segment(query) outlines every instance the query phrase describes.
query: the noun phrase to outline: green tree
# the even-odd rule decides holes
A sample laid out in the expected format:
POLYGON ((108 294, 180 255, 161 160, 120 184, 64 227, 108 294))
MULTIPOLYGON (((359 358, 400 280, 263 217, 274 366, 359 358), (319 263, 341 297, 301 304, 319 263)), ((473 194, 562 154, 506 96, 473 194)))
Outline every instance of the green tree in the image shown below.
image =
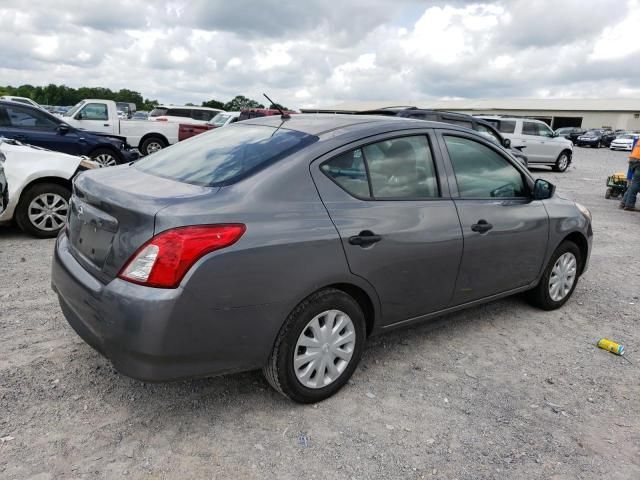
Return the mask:
POLYGON ((231 111, 238 111, 243 109, 252 108, 264 108, 264 105, 252 99, 250 99, 242 95, 238 95, 229 102, 224 105, 224 110, 231 111))
POLYGON ((201 106, 211 108, 221 109, 225 110, 225 103, 214 99, 206 101, 202 102, 201 106))
POLYGON ((284 111, 289 111, 289 108, 282 105, 276 103, 272 103, 269 107, 269 109, 280 109, 284 111))

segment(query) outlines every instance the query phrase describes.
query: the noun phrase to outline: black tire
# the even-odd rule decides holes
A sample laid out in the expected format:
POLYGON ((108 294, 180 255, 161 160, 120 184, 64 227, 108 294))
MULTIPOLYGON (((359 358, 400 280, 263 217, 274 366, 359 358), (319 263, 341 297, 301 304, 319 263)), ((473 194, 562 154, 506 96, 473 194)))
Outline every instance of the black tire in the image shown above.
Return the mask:
POLYGON ((544 310, 554 310, 563 306, 572 295, 579 279, 582 255, 578 246, 574 243, 570 241, 565 241, 556 249, 543 273, 541 280, 535 288, 526 293, 529 301, 532 305, 544 310), (549 284, 552 270, 558 258, 568 252, 572 253, 576 260, 576 264, 577 271, 571 289, 562 299, 557 301, 551 298, 549 290, 549 284))
MULTIPOLYGON (((55 237, 64 226, 64 223, 58 228, 48 230, 40 228, 29 219, 29 209, 32 201, 42 195, 57 195, 66 201, 66 210, 59 210, 59 214, 66 216, 68 212, 68 204, 71 193, 70 189, 58 184, 50 183, 40 183, 27 188, 22 194, 15 213, 15 220, 19 227, 25 232, 39 238, 48 238, 55 237)), ((52 228, 54 223, 50 223, 52 228)))
POLYGON ((95 162, 100 164, 102 168, 103 167, 113 166, 121 164, 124 158, 112 149, 106 148, 98 148, 91 152, 90 156, 95 162))
POLYGON ((555 165, 553 165, 552 169, 557 172, 565 172, 568 168, 570 164, 570 158, 568 154, 564 151, 559 154, 559 155, 556 161, 555 165))
POLYGON ((263 374, 271 386, 281 394, 298 403, 313 403, 321 401, 331 396, 346 384, 356 368, 361 358, 366 339, 366 329, 364 315, 359 305, 352 297, 337 289, 326 289, 313 294, 298 305, 288 317, 278 335, 267 364, 263 369, 263 374), (298 339, 313 318, 325 311, 337 308, 349 316, 353 324, 356 338, 352 356, 342 373, 331 383, 324 387, 318 388, 308 388, 301 383, 296 376, 293 363, 294 356, 298 339))
POLYGON ((167 147, 167 144, 163 138, 156 136, 150 136, 145 139, 140 146, 140 152, 145 156, 167 147))
POLYGON ((612 196, 612 188, 610 187, 609 186, 606 190, 605 195, 605 199, 610 199, 612 196))

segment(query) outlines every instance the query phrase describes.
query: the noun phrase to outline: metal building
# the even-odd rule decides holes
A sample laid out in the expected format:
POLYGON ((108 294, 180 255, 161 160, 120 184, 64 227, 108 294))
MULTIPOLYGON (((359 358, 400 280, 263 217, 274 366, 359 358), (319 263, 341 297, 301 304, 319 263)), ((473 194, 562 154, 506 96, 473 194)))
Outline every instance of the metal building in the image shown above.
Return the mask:
POLYGON ((327 107, 309 108, 300 109, 306 113, 350 113, 393 106, 413 106, 421 108, 452 111, 476 115, 482 114, 515 116, 540 119, 549 124, 553 129, 569 126, 588 128, 605 128, 631 130, 640 130, 640 99, 499 99, 489 100, 467 99, 466 100, 386 101, 351 101, 327 107))

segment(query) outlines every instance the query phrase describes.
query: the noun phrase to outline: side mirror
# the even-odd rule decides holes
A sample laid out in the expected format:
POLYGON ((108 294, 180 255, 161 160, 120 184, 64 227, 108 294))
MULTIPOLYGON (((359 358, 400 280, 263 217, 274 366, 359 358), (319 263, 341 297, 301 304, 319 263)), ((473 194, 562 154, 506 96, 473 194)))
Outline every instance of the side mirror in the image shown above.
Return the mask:
POLYGON ((504 148, 509 149, 511 146, 511 140, 507 138, 503 139, 503 144, 504 148))
POLYGON ((60 124, 57 129, 58 133, 62 135, 63 135, 67 134, 70 130, 70 129, 69 125, 64 124, 60 124))
POLYGON ((534 184, 533 195, 533 200, 543 200, 548 199, 552 197, 555 191, 555 185, 554 185, 547 181, 542 179, 537 179, 534 184))
POLYGON ((83 118, 83 112, 81 111, 79 112, 75 115, 75 119, 80 120, 84 119, 83 118))

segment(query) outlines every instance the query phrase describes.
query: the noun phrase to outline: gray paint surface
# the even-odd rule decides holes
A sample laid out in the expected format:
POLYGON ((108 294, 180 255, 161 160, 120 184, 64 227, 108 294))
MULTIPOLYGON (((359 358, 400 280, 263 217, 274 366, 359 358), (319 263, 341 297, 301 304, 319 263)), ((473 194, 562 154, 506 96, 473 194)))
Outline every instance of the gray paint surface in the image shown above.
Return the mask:
MULTIPOLYGON (((286 316, 308 295, 331 284, 357 290, 372 306, 368 320, 373 333, 535 286, 552 252, 567 235, 577 233, 590 246, 591 232, 589 223, 572 202, 560 199, 517 201, 472 201, 459 199, 449 160, 441 143, 441 131, 456 132, 500 150, 471 131, 437 123, 395 118, 297 115, 284 122, 272 117, 248 122, 298 130, 319 136, 319 141, 231 186, 219 188, 199 187, 149 175, 130 165, 84 173, 76 180, 69 232, 61 234, 57 242, 51 279, 68 321, 84 339, 111 359, 122 373, 147 380, 162 380, 250 369, 263 366, 286 316), (443 196, 435 200, 362 201, 349 196, 318 169, 321 161, 362 143, 409 134, 429 135, 443 196), (244 222, 247 231, 234 246, 205 255, 191 268, 177 289, 166 290, 135 285, 116 278, 117 273, 136 250, 153 235, 177 226, 244 222), (349 237, 369 229, 382 237, 381 242, 365 248, 347 243, 349 237), (488 235, 469 231, 468 226, 484 216, 496 226, 488 235)), ((522 172, 531 188, 534 179, 503 151, 502 155, 522 172)))

